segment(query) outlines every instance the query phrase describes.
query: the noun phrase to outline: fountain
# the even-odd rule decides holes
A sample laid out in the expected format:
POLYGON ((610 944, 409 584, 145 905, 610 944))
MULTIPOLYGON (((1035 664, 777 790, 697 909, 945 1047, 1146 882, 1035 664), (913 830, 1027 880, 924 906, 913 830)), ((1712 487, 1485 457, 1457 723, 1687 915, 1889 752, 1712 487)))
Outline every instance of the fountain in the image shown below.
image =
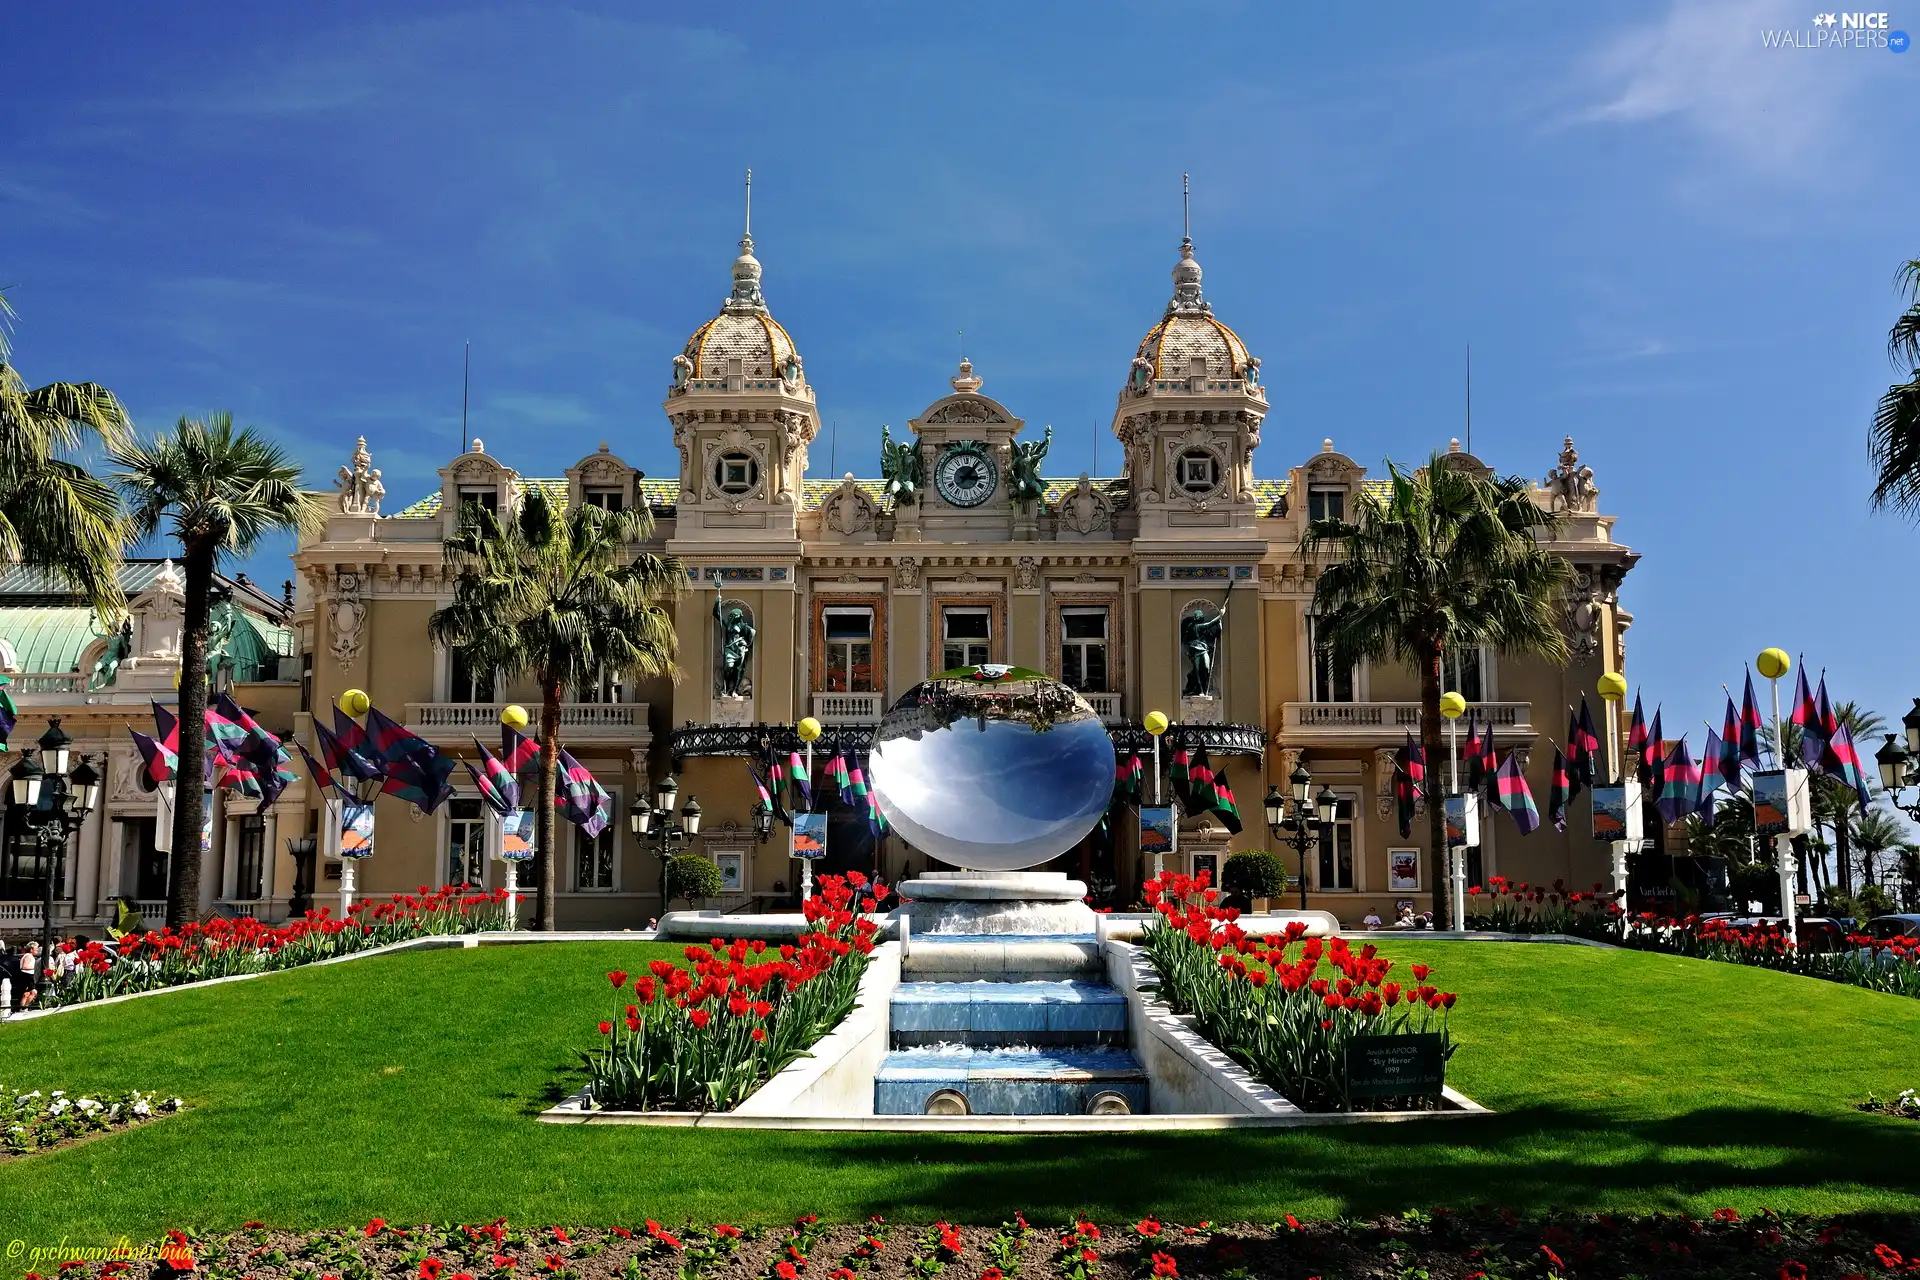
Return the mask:
POLYGON ((874 1077, 875 1114, 986 1115, 1130 1114, 1148 1111, 1148 1074, 1128 1048, 1127 1000, 1105 981, 1095 913, 1085 904, 1086 885, 1061 873, 1030 871, 1084 840, 1106 811, 1113 784, 1114 745, 1097 714, 1076 692, 1036 671, 982 665, 943 673, 907 692, 887 714, 878 730, 870 768, 877 803, 894 830, 923 853, 964 870, 926 874, 899 884, 907 955, 890 1010, 891 1049, 874 1077))

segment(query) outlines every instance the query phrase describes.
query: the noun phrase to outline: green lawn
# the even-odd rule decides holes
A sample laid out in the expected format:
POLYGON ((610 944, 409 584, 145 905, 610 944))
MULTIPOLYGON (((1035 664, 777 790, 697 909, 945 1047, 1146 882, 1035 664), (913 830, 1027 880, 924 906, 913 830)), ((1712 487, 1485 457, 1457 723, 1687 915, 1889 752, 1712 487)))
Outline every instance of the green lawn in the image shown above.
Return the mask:
POLYGON ((1486 1119, 1205 1135, 1000 1138, 543 1126, 532 1115, 578 1082, 570 1062, 610 1003, 601 973, 679 950, 631 942, 503 947, 391 955, 0 1028, 0 1081, 13 1088, 144 1089, 184 1095, 193 1110, 147 1127, 0 1166, 0 1217, 10 1238, 84 1241, 152 1237, 171 1225, 229 1229, 253 1217, 287 1227, 355 1224, 377 1214, 397 1221, 510 1219, 571 1223, 866 1216, 996 1222, 1018 1208, 1040 1222, 1083 1208, 1115 1220, 1152 1210, 1191 1220, 1365 1214, 1441 1204, 1612 1210, 1920 1210, 1920 1125, 1852 1111, 1853 1100, 1920 1083, 1920 1003, 1774 973, 1645 954, 1574 947, 1397 941, 1389 954, 1435 964, 1441 985, 1461 992, 1452 1082, 1502 1115, 1486 1119))

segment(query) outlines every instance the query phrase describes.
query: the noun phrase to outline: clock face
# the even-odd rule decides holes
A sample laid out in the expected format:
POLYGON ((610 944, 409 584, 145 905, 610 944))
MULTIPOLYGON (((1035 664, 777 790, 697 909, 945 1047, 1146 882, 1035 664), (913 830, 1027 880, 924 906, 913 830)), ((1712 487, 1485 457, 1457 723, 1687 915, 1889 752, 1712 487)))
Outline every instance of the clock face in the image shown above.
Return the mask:
POLYGON ((973 507, 985 502, 997 487, 997 468, 990 458, 970 448, 954 447, 945 452, 935 468, 935 481, 938 492, 950 504, 961 507, 973 507))

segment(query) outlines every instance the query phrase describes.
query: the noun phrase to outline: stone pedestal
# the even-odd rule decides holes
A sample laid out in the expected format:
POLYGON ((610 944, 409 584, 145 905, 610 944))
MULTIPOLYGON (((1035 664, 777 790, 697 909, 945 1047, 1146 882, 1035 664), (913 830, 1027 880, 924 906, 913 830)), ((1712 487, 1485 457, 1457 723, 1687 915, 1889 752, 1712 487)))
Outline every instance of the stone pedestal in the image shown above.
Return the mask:
POLYGON ((1043 935, 1052 934, 1093 934, 1096 914, 1083 902, 1088 886, 1057 872, 960 872, 929 873, 897 885, 901 897, 909 901, 897 912, 909 922, 911 938, 964 934, 1043 935))
POLYGON ((1180 699, 1179 722, 1189 724, 1219 724, 1225 721, 1223 699, 1212 695, 1184 696, 1180 699))
POLYGON ((712 722, 717 725, 742 727, 753 724, 753 699, 744 696, 736 697, 714 697, 711 704, 712 722))

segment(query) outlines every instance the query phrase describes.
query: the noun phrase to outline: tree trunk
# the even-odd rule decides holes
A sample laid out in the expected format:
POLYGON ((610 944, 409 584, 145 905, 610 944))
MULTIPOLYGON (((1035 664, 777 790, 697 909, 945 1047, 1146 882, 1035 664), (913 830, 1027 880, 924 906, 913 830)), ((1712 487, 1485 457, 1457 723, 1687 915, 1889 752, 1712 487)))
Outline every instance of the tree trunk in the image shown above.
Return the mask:
POLYGON ((201 842, 204 819, 205 726, 208 701, 206 647, 214 562, 213 547, 187 546, 183 556, 184 580, 182 655, 178 702, 179 714, 176 789, 166 923, 177 929, 198 916, 202 867, 201 842))
POLYGON ((1836 804, 1836 814, 1834 826, 1834 844, 1840 893, 1849 897, 1853 896, 1854 886, 1851 862, 1851 844, 1847 811, 1851 804, 1845 801, 1836 804))
POLYGON ((1425 784, 1430 846, 1430 871, 1434 908, 1434 928, 1439 929, 1450 927, 1449 890, 1442 777, 1442 740, 1439 704, 1441 695, 1441 653, 1437 648, 1421 661, 1421 742, 1426 761, 1425 784))
POLYGON ((556 844, 555 805, 561 692, 559 680, 546 678, 541 681, 542 704, 539 769, 536 799, 536 832, 541 870, 534 924, 535 930, 556 930, 558 858, 556 844))

